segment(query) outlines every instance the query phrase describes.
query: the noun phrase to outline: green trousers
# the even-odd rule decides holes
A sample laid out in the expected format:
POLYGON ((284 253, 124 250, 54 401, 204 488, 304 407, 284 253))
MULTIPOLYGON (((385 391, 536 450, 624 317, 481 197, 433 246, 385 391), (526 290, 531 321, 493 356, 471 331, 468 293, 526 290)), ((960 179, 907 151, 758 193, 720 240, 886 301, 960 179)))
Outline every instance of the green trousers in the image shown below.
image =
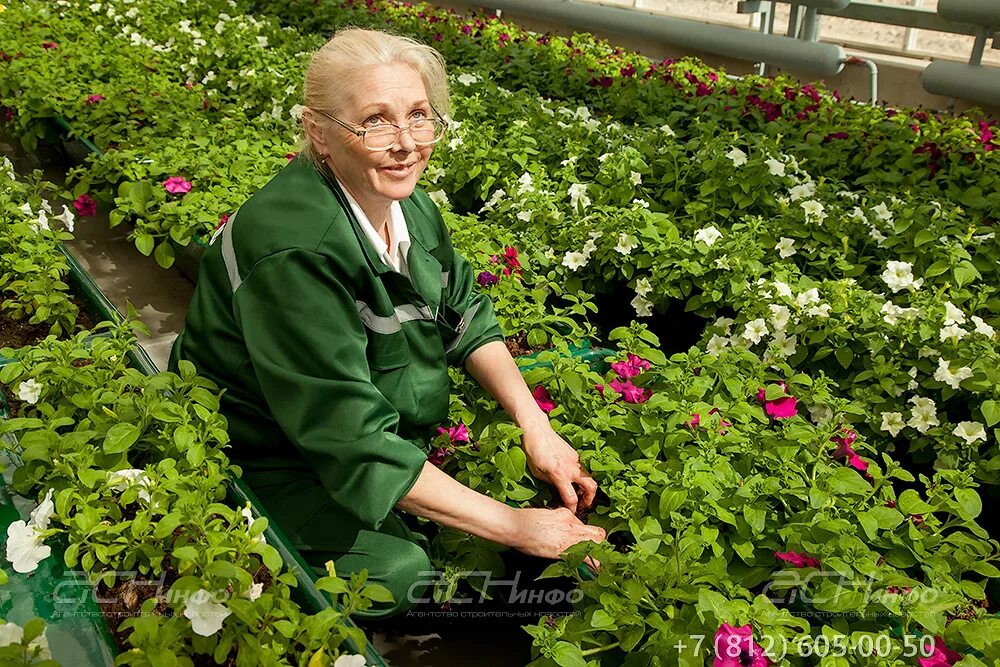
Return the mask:
POLYGON ((352 615, 357 619, 381 620, 412 609, 421 598, 430 596, 429 586, 436 578, 429 559, 430 543, 427 535, 410 527, 401 515, 391 512, 377 531, 370 530, 332 504, 329 496, 318 481, 271 471, 249 471, 244 468, 243 478, 260 500, 264 508, 319 577, 326 576, 325 562, 333 560, 338 577, 349 579, 351 573, 368 569, 368 581, 388 587, 395 601, 390 604, 377 603, 369 609, 352 615))

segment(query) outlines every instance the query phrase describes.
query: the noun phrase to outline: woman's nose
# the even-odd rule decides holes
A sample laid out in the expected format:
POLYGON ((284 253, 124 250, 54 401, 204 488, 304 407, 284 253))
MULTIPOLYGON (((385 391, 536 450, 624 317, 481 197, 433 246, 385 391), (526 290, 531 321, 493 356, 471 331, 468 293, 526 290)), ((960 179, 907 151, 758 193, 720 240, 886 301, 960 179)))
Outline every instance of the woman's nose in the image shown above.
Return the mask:
POLYGON ((409 153, 415 150, 416 145, 408 129, 405 129, 399 133, 398 141, 394 148, 395 151, 399 151, 409 153))

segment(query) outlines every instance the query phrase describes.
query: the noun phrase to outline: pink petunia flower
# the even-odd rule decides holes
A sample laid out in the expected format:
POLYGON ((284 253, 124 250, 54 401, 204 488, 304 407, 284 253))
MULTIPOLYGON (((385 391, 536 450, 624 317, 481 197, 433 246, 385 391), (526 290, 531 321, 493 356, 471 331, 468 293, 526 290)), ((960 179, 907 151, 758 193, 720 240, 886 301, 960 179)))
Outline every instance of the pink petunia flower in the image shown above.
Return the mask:
POLYGON ((439 434, 448 436, 451 442, 469 442, 469 434, 466 426, 464 423, 460 423, 459 425, 445 429, 444 427, 438 427, 437 430, 439 434))
POLYGON ((693 413, 690 421, 686 423, 686 426, 692 430, 696 430, 700 424, 700 413, 693 413))
POLYGON ((79 216, 82 217, 87 217, 95 215, 97 212, 97 202, 88 194, 82 194, 73 201, 73 204, 76 209, 79 216))
POLYGON ((718 630, 714 639, 716 654, 713 661, 713 667, 769 667, 773 664, 764 653, 764 649, 753 640, 752 629, 749 624, 739 627, 732 626, 727 623, 723 623, 718 630))
POLYGON ((285 155, 285 156, 288 162, 290 162, 299 154, 296 152, 290 152, 285 155))
POLYGON ((86 98, 85 103, 88 104, 93 104, 97 103, 106 99, 104 95, 98 94, 92 94, 86 98))
POLYGON ((532 395, 540 409, 547 414, 548 413, 555 409, 556 405, 551 399, 549 394, 544 386, 540 385, 533 390, 532 395))
POLYGON ((799 568, 807 567, 820 568, 820 562, 816 559, 805 554, 792 551, 786 552, 774 552, 775 557, 780 560, 791 564, 799 568))
POLYGON ((962 655, 948 648, 944 643, 941 637, 938 636, 934 638, 933 652, 930 656, 917 659, 918 664, 922 667, 950 667, 963 659, 962 655))
POLYGON ((190 182, 179 176, 171 176, 162 184, 168 192, 172 194, 183 194, 189 192, 193 186, 190 182))

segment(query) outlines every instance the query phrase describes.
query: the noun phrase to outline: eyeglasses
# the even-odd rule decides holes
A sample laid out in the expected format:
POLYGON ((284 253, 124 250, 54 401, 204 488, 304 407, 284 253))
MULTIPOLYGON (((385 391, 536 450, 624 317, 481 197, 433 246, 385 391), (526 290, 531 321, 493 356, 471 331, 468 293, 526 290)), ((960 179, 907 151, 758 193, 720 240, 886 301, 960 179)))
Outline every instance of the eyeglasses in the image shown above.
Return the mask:
POLYGON ((447 122, 434 110, 436 118, 426 118, 415 120, 406 127, 401 127, 392 123, 385 123, 359 130, 317 108, 317 112, 334 121, 355 135, 361 137, 366 148, 371 151, 379 151, 391 149, 397 145, 403 131, 409 132, 414 143, 419 146, 433 145, 442 139, 448 126, 447 122))

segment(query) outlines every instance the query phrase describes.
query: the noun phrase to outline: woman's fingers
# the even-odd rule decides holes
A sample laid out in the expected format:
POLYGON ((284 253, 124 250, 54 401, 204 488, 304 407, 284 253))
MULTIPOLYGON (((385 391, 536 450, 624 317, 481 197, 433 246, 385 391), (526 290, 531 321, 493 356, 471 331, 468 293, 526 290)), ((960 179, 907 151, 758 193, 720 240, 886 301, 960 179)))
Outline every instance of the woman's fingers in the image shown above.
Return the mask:
POLYGON ((578 497, 571 479, 561 479, 556 482, 557 489, 561 497, 565 507, 575 514, 577 510, 578 497))
POLYGON ((580 474, 576 481, 583 491, 583 495, 581 500, 583 507, 590 507, 594 501, 598 487, 597 483, 586 471, 581 468, 580 474))

